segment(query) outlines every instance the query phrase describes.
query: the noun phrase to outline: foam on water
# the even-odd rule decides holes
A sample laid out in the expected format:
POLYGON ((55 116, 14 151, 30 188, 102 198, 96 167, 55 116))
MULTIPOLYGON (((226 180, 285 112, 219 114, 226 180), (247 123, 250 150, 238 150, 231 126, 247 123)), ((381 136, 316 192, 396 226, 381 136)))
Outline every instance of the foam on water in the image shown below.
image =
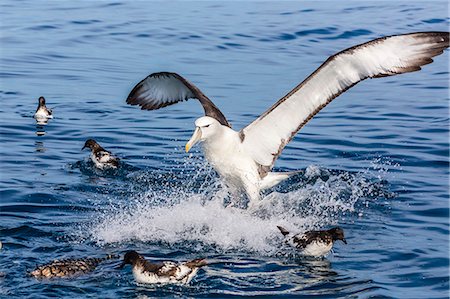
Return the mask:
POLYGON ((283 187, 266 195, 257 208, 251 211, 232 207, 225 207, 224 202, 228 195, 226 190, 222 188, 219 180, 210 175, 205 188, 196 193, 192 191, 190 186, 181 184, 177 187, 160 190, 150 190, 129 198, 124 202, 111 203, 107 208, 97 212, 96 221, 88 225, 89 235, 98 245, 117 244, 135 241, 154 243, 163 243, 176 246, 188 243, 195 244, 193 251, 201 251, 207 248, 220 252, 233 251, 245 251, 268 255, 277 254, 282 237, 276 226, 281 225, 294 232, 300 232, 315 228, 326 227, 344 221, 346 217, 356 215, 355 206, 359 199, 374 197, 379 190, 379 183, 385 171, 378 170, 376 181, 367 178, 369 171, 363 173, 351 174, 347 172, 332 173, 316 166, 309 166, 299 178, 289 181, 290 190, 283 193, 283 187))

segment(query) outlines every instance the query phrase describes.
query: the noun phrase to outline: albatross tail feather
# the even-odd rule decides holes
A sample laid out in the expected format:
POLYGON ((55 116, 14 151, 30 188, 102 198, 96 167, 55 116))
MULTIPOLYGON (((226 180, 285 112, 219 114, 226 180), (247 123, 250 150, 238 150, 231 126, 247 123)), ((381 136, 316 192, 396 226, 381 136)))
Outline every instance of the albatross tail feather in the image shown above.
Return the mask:
POLYGON ((263 190, 271 188, 282 182, 283 180, 288 179, 288 178, 301 172, 302 171, 294 171, 290 172, 270 172, 262 179, 260 189, 263 190))

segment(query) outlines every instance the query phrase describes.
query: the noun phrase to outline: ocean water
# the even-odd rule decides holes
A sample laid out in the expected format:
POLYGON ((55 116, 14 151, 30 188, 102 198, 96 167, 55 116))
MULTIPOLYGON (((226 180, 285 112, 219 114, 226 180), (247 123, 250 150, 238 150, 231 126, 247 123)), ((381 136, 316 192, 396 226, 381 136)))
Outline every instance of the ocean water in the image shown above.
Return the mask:
POLYGON ((282 171, 301 170, 299 174, 266 193, 260 207, 255 213, 222 205, 227 193, 216 174, 205 161, 199 147, 187 155, 183 146, 193 133, 195 119, 203 114, 197 101, 189 101, 157 111, 142 111, 124 102, 132 87, 151 72, 174 71, 193 82, 220 107, 236 129, 246 126, 337 51, 381 36, 418 31, 443 31, 449 28, 447 1, 299 2, 222 2, 70 1, 1 1, 0 6, 0 115, 1 129, 0 168, 0 298, 116 298, 177 297, 358 298, 449 298, 449 57, 448 50, 420 72, 362 82, 335 100, 312 120, 286 148, 275 167, 282 171), (70 279, 37 280, 26 275, 37 265, 61 258, 121 254, 133 248, 151 260, 186 260, 205 256, 209 261, 189 285, 144 286, 135 284, 130 269, 116 270, 119 261, 105 262, 93 273, 70 279), (295 232, 341 225, 349 244, 336 243, 333 253, 323 259, 303 259, 284 245, 276 226, 281 225, 295 232), (91 137, 120 157, 124 163, 120 170, 101 172, 94 168, 82 146, 91 137), (39 96, 45 96, 55 116, 46 126, 37 126, 33 117, 39 96))

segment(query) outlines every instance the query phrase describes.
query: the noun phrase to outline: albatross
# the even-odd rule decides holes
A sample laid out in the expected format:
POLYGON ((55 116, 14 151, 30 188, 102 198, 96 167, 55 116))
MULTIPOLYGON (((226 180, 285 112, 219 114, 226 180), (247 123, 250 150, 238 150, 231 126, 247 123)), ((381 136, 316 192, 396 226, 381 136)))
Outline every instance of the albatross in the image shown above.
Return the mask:
POLYGON ((195 121, 195 131, 185 147, 187 153, 198 142, 202 142, 205 157, 224 180, 227 186, 246 192, 249 200, 249 207, 257 204, 260 199, 260 191, 274 186, 290 176, 293 172, 273 172, 272 168, 285 147, 302 127, 335 98, 358 83, 368 78, 376 78, 396 75, 420 70, 422 66, 433 62, 432 57, 442 54, 444 50, 449 47, 449 32, 417 32, 378 38, 344 50, 330 57, 316 70, 255 120, 239 131, 235 131, 217 106, 196 86, 178 74, 169 72, 160 72, 149 75, 134 87, 125 101, 131 105, 138 105, 144 110, 155 110, 190 99, 197 99, 203 107, 205 115, 195 121))

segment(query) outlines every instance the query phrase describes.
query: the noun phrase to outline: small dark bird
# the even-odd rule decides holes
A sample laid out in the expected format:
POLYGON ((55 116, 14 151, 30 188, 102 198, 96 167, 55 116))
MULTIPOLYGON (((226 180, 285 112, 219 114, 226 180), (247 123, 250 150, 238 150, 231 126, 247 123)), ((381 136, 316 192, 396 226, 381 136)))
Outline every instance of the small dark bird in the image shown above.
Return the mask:
POLYGON ((82 149, 88 148, 91 149, 91 153, 90 157, 93 162, 97 168, 101 169, 112 168, 116 169, 119 165, 119 158, 116 157, 99 145, 96 141, 92 139, 88 139, 82 149))
POLYGON ((37 109, 34 115, 34 118, 39 122, 41 122, 46 123, 48 119, 54 118, 53 117, 52 110, 46 107, 46 102, 45 98, 41 96, 40 98, 39 96, 39 101, 37 109))
POLYGON ((119 257, 115 255, 109 255, 103 258, 86 258, 72 259, 56 260, 48 264, 43 265, 39 266, 29 274, 33 277, 40 278, 69 277, 84 274, 93 271, 101 262, 112 259, 116 259, 119 257))
MULTIPOLYGON (((297 234, 287 239, 286 243, 296 248, 300 251, 302 255, 308 256, 319 257, 328 254, 336 240, 341 240, 344 244, 348 244, 347 243, 344 237, 344 231, 340 227, 336 227, 328 230, 314 231, 309 231, 303 234, 297 234)), ((277 226, 281 233, 286 237, 291 233, 281 226, 277 226)))
POLYGON ((171 283, 188 284, 197 273, 200 267, 207 265, 206 259, 196 259, 182 263, 176 263, 169 261, 165 261, 157 263, 152 263, 148 261, 142 256, 135 251, 128 251, 125 255, 122 264, 118 267, 121 269, 127 264, 131 264, 134 278, 139 283, 151 284, 156 283, 171 283))

